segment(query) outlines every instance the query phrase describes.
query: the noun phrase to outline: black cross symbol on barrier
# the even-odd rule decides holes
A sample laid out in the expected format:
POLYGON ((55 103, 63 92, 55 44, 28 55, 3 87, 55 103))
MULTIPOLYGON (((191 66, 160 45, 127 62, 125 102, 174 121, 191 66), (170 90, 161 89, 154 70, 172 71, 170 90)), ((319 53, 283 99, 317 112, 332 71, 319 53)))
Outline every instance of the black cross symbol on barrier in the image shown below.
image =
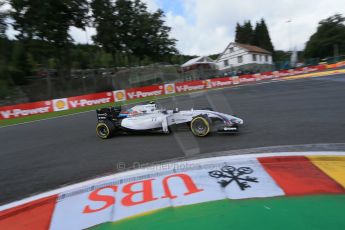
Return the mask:
POLYGON ((248 183, 249 182, 259 183, 256 177, 251 177, 247 176, 245 177, 241 177, 242 175, 249 174, 253 173, 253 169, 249 167, 239 167, 237 170, 235 167, 226 165, 221 168, 221 170, 216 170, 208 172, 210 176, 218 179, 220 178, 225 178, 220 180, 217 182, 223 187, 225 187, 234 181, 235 181, 241 190, 244 190, 251 187, 248 183))

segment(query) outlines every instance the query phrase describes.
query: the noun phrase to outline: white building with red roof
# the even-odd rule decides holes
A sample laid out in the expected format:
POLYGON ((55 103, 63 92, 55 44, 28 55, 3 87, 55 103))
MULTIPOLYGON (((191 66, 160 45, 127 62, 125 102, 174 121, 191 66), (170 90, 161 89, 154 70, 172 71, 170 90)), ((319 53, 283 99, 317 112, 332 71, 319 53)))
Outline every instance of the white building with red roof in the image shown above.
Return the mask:
POLYGON ((232 41, 226 48, 219 56, 216 61, 219 70, 223 72, 230 70, 243 70, 241 71, 249 70, 255 72, 263 71, 267 71, 271 70, 273 66, 272 53, 266 50, 256 46, 245 44, 237 43, 232 41))

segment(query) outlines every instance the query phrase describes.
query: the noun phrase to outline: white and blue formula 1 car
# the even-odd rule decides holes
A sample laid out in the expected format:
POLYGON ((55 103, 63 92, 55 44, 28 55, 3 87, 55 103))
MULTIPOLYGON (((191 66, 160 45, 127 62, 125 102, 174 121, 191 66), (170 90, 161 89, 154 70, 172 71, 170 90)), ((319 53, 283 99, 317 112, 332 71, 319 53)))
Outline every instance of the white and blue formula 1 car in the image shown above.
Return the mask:
POLYGON ((168 110, 161 108, 155 103, 151 102, 152 103, 141 105, 137 105, 123 112, 120 107, 111 107, 103 108, 96 110, 98 122, 96 126, 96 132, 99 137, 103 139, 107 139, 117 134, 125 134, 143 132, 150 132, 169 133, 173 130, 178 130, 178 127, 188 128, 195 136, 202 137, 207 136, 210 132, 229 133, 239 132, 239 126, 243 124, 243 120, 235 116, 213 111, 212 109, 190 110, 168 110))

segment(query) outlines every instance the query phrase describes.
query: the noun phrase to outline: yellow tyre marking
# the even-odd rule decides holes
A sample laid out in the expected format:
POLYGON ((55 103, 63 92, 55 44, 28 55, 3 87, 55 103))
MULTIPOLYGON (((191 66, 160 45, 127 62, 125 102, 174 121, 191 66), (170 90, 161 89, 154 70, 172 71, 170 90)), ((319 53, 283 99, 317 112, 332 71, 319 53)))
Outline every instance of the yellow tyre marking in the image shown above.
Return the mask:
POLYGON ((191 123, 191 129, 194 135, 202 137, 203 136, 205 136, 209 133, 210 129, 209 123, 205 118, 201 117, 196 117, 198 118, 193 119, 191 123), (203 134, 201 135, 196 133, 193 128, 193 123, 197 120, 198 120, 201 119, 207 127, 207 131, 203 134))
POLYGON ((99 137, 103 139, 105 139, 109 136, 110 132, 109 128, 108 127, 105 123, 98 123, 96 127, 96 132, 99 137), (107 133, 109 133, 105 136, 101 136, 98 131, 99 126, 100 127, 103 126, 107 129, 107 133))

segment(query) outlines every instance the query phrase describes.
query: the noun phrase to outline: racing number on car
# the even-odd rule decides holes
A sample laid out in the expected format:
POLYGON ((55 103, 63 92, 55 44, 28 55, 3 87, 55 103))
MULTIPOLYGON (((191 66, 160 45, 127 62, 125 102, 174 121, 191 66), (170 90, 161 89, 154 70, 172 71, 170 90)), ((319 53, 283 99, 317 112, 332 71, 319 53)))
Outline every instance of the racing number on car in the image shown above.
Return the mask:
POLYGON ((152 117, 152 122, 158 121, 157 120, 157 118, 156 117, 152 117))

